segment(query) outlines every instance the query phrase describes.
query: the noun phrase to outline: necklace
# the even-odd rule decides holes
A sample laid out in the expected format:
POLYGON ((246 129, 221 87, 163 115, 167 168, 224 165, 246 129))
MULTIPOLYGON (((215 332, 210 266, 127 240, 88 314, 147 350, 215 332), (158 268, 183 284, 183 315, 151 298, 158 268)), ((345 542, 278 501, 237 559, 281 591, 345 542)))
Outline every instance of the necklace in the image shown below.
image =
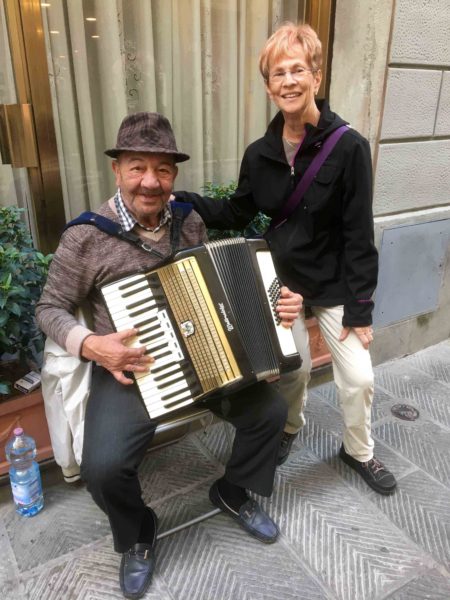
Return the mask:
POLYGON ((283 137, 284 142, 290 147, 293 148, 297 148, 299 144, 299 142, 294 142, 290 140, 286 139, 288 138, 283 137))

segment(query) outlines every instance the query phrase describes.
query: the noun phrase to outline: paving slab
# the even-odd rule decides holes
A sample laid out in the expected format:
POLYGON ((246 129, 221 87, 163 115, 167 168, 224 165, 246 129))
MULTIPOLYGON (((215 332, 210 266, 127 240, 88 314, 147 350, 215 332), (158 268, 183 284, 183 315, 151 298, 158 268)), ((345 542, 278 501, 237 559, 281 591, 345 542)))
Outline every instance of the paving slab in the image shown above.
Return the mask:
MULTIPOLYGON (((410 356, 381 365, 375 368, 375 396, 372 414, 376 455, 396 474, 399 488, 393 496, 378 496, 338 456, 342 433, 342 421, 336 389, 332 382, 311 388, 306 410, 306 424, 295 441, 289 460, 277 470, 274 492, 270 498, 257 498, 280 525, 281 535, 278 543, 265 546, 247 535, 235 522, 222 513, 158 541, 156 575, 145 600, 408 600, 448 600, 450 596, 450 344, 449 340, 410 356), (411 405, 420 412, 416 421, 404 421, 392 414, 392 407, 398 403, 411 405)), ((111 600, 123 598, 117 581, 120 556, 113 551, 108 521, 92 501, 84 486, 65 485, 58 467, 43 471, 45 509, 30 520, 16 515, 7 485, 0 488, 0 580, 1 600, 111 600)), ((187 436, 175 444, 148 453, 139 470, 144 497, 157 511, 163 532, 212 510, 207 493, 212 482, 222 475, 234 434, 230 425, 217 422, 187 436)))

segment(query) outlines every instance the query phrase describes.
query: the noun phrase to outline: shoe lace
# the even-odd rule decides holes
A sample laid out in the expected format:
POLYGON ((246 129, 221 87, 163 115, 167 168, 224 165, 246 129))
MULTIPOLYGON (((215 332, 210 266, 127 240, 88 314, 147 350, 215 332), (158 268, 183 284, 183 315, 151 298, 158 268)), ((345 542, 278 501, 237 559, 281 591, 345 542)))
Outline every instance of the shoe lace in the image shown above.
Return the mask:
POLYGON ((384 466, 379 460, 374 457, 367 463, 368 469, 374 474, 372 475, 377 475, 380 471, 384 471, 384 466))
POLYGON ((281 447, 287 447, 289 444, 290 439, 290 435, 288 433, 284 432, 283 432, 280 444, 281 447))

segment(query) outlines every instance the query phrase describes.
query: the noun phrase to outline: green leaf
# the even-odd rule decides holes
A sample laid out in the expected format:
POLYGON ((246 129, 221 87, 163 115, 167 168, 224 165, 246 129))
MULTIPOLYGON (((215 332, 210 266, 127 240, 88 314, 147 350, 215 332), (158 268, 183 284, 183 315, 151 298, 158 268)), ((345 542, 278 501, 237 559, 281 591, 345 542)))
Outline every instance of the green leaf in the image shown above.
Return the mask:
POLYGON ((16 315, 16 316, 20 317, 22 313, 22 309, 20 307, 17 303, 12 303, 9 308, 9 309, 11 313, 16 315))

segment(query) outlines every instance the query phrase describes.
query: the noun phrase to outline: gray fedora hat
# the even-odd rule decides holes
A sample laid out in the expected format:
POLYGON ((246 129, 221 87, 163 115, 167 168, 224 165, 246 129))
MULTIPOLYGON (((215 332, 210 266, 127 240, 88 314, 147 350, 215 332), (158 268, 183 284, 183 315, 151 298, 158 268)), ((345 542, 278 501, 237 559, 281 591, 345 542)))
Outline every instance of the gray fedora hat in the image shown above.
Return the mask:
POLYGON ((113 158, 117 158, 120 153, 126 151, 161 153, 165 153, 173 155, 176 162, 182 162, 190 159, 189 155, 178 151, 174 134, 169 121, 162 114, 151 112, 140 112, 126 116, 120 125, 117 137, 116 147, 105 151, 105 154, 113 158))

